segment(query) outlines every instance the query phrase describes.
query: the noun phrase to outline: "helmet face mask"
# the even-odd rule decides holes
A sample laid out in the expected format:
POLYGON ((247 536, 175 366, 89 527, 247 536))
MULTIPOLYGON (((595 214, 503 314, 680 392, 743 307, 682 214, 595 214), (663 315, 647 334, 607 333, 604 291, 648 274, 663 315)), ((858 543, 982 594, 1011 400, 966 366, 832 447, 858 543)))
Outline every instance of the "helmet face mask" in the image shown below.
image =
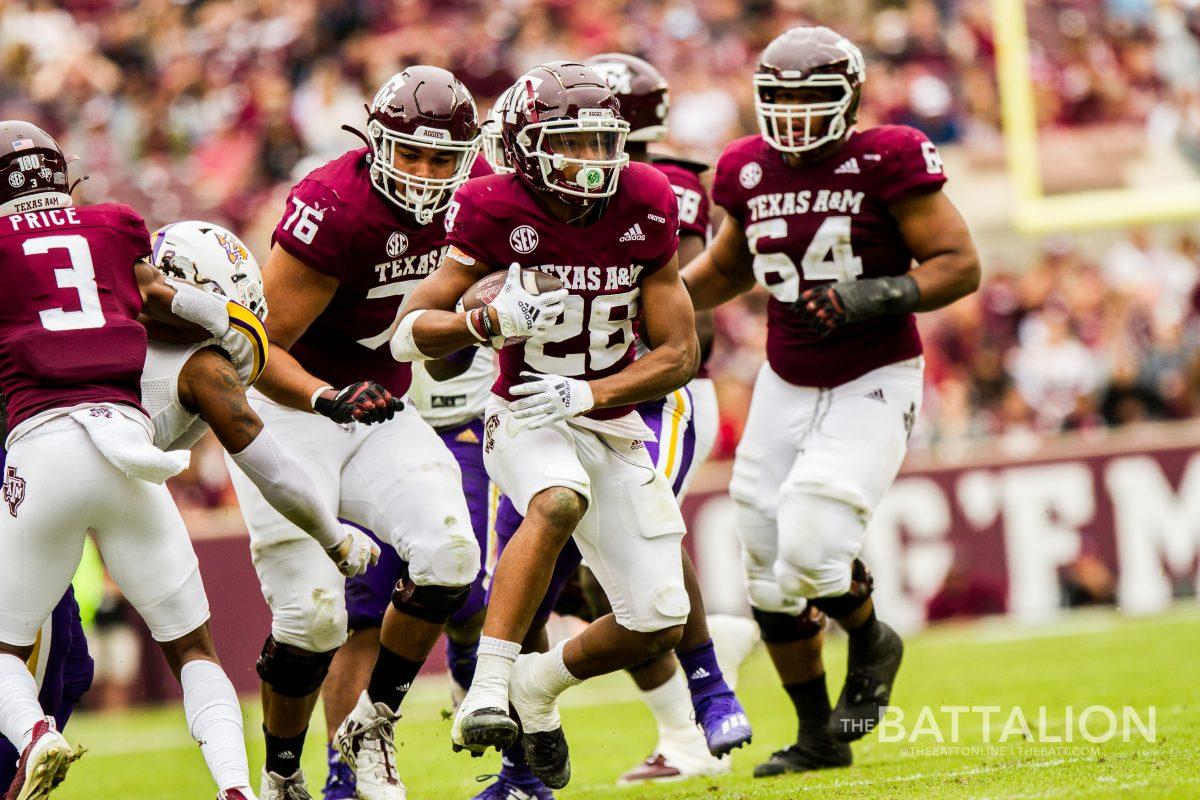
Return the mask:
POLYGON ((394 75, 379 89, 368 108, 367 138, 371 147, 370 179, 373 186, 388 200, 410 214, 421 224, 429 224, 435 215, 448 207, 456 189, 468 179, 481 145, 477 110, 469 92, 449 71, 430 66, 414 66, 394 75), (415 174, 402 168, 404 150, 421 152, 431 150, 444 151, 453 157, 453 168, 444 176, 433 177, 415 174))
POLYGON ((392 202, 411 214, 422 224, 427 224, 434 215, 446 209, 449 205, 455 190, 469 179, 471 169, 480 147, 480 140, 459 141, 393 132, 372 119, 368 124, 367 132, 372 144, 372 159, 370 170, 372 184, 392 202), (397 167, 399 148, 415 148, 445 151, 453 155, 454 165, 450 175, 446 177, 430 177, 416 175, 397 167))
POLYGON ((517 138, 518 147, 522 148, 525 156, 535 158, 540 166, 542 183, 551 190, 570 197, 591 200, 612 196, 616 192, 620 171, 630 160, 624 149, 629 126, 610 111, 602 109, 583 109, 578 120, 555 120, 527 125, 517 138))
POLYGON ((237 236, 221 226, 201 221, 186 221, 167 225, 152 234, 152 264, 166 276, 234 300, 245 306, 261 320, 265 320, 268 311, 263 289, 262 274, 255 258, 237 236))
POLYGON ((828 28, 797 27, 782 33, 764 50, 754 77, 755 109, 761 135, 772 148, 787 154, 798 155, 836 146, 848 135, 856 119, 865 76, 865 63, 860 50, 851 42, 828 28))
POLYGON ((756 91, 755 108, 761 134, 775 149, 792 154, 807 152, 843 138, 848 130, 847 116, 855 94, 847 78, 837 74, 820 74, 797 80, 780 79, 772 75, 758 74, 753 78, 756 91), (832 99, 804 102, 777 102, 775 99, 781 89, 830 97, 832 99))

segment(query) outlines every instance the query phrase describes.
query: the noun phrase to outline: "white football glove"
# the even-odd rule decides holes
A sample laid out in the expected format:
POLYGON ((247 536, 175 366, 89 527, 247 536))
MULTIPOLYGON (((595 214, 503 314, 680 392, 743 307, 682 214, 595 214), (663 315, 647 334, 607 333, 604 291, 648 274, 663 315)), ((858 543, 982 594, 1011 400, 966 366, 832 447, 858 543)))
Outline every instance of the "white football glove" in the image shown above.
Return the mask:
POLYGON ((343 525, 346 534, 338 544, 325 550, 342 575, 346 577, 353 577, 361 574, 378 562, 380 555, 380 548, 373 540, 360 530, 351 526, 343 525))
POLYGON ((506 339, 524 339, 549 329, 565 309, 564 301, 568 293, 565 288, 535 295, 526 290, 522 282, 520 267, 515 263, 510 266, 508 274, 502 287, 488 307, 496 311, 501 335, 506 339))
POLYGON ((513 402, 511 408, 516 419, 526 421, 529 428, 538 428, 585 413, 595 405, 589 382, 573 378, 525 371, 520 374, 529 382, 513 386, 510 391, 522 398, 513 402))

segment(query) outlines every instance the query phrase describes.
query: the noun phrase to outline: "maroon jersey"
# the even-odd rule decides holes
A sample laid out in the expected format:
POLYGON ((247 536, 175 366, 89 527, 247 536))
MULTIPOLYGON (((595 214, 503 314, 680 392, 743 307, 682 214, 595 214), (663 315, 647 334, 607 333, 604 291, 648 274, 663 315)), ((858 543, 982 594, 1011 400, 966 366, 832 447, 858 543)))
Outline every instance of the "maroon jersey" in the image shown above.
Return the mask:
POLYGON ((806 288, 824 283, 904 274, 911 269, 913 257, 904 242, 888 206, 911 194, 938 190, 945 182, 941 159, 934 145, 919 131, 901 126, 882 126, 855 133, 827 159, 793 168, 759 136, 744 137, 728 145, 717 164, 713 190, 714 200, 742 225, 752 254, 755 279, 769 292, 767 357, 774 372, 795 385, 828 387, 839 385, 879 367, 920 355, 922 349, 913 315, 885 315, 844 326, 823 338, 813 334, 802 318, 788 308, 806 288))
MULTIPOLYGON (((371 185, 364 147, 349 152, 311 172, 291 190, 284 214, 273 234, 273 242, 315 271, 336 278, 340 283, 331 301, 289 351, 306 370, 337 388, 361 380, 375 380, 400 397, 411 384, 411 365, 393 360, 388 345, 400 309, 419 281, 439 266, 447 245, 442 213, 427 225, 422 225, 378 193, 371 185)), ((493 172, 484 159, 476 158, 471 176, 485 176, 493 172)))
MULTIPOLYGON (((710 230, 710 204, 707 191, 700 181, 698 172, 671 160, 655 160, 647 162, 667 176, 678 199, 680 235, 698 235, 704 243, 708 242, 710 230)), ((712 352, 711 347, 703 348, 696 378, 708 378, 707 364, 712 352)))
MULTIPOLYGON (((490 267, 501 269, 514 262, 558 277, 569 291, 564 315, 548 333, 500 350, 500 374, 492 391, 511 401, 510 387, 525 381, 519 374, 526 370, 586 379, 600 378, 620 371, 634 359, 634 321, 638 314, 641 281, 668 263, 678 248, 677 201, 664 174, 645 164, 632 163, 622 172, 617 189, 597 221, 582 229, 557 219, 533 196, 516 175, 497 175, 467 182, 457 193, 448 215, 449 243, 490 267)), ((598 419, 611 419, 629 412, 631 406, 595 410, 588 415, 598 419)))
POLYGON ((648 163, 667 177, 677 197, 680 234, 685 235, 689 234, 701 237, 704 241, 708 240, 710 211, 707 193, 694 170, 668 160, 656 160, 648 163))
POLYGON ((88 403, 122 403, 139 407, 139 382, 146 354, 146 331, 136 320, 143 305, 133 266, 150 255, 149 234, 142 218, 128 206, 112 204, 51 209, 0 217, 0 389, 7 397, 9 431, 36 413, 88 403))

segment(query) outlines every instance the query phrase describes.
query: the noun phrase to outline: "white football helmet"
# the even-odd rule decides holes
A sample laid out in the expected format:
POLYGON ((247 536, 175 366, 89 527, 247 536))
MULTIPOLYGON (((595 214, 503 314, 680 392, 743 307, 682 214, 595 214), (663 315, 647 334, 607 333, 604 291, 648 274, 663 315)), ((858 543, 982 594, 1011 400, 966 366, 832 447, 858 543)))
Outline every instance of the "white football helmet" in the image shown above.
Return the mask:
POLYGON ((262 321, 267 317, 267 310, 261 271, 253 255, 238 237, 223 227, 203 221, 185 221, 165 225, 152 235, 152 264, 168 277, 223 295, 244 305, 262 321))
POLYGON ((508 161, 502 138, 502 119, 514 87, 509 87, 497 98, 484 123, 481 127, 484 157, 497 173, 510 173, 514 171, 508 161))

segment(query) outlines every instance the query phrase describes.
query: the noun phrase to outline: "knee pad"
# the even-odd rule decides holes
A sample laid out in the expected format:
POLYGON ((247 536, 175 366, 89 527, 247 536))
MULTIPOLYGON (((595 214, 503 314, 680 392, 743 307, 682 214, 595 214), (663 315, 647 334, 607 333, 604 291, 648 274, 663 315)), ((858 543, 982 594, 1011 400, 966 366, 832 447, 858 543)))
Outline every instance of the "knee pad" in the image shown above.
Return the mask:
POLYGON ((779 511, 779 551, 773 570, 784 595, 809 598, 838 596, 847 592, 851 581, 851 564, 861 549, 866 525, 859 509, 847 503, 807 492, 788 490, 781 497, 779 511))
POLYGON ((752 606, 752 614, 759 627, 764 642, 768 644, 783 644, 812 639, 824 629, 827 617, 818 608, 810 605, 797 615, 762 610, 752 606))
POLYGON ((811 604, 835 619, 844 617, 852 613, 861 607, 873 593, 873 577, 866 565, 859 559, 855 559, 852 565, 850 587, 849 591, 841 595, 830 597, 819 597, 812 600, 811 604))
POLYGON ((290 646, 280 643, 268 635, 256 664, 256 671, 262 681, 268 685, 279 695, 298 698, 308 696, 319 689, 327 673, 336 650, 317 653, 300 651, 290 646))
POLYGON ((454 586, 420 585, 413 583, 406 570, 401 576, 392 595, 392 605, 397 611, 433 624, 445 624, 453 614, 465 604, 470 594, 471 586, 454 586))
POLYGON ((481 562, 480 549, 471 530, 466 528, 465 533, 449 535, 430 551, 412 552, 406 576, 425 586, 439 586, 466 589, 473 583, 480 570, 481 562))

